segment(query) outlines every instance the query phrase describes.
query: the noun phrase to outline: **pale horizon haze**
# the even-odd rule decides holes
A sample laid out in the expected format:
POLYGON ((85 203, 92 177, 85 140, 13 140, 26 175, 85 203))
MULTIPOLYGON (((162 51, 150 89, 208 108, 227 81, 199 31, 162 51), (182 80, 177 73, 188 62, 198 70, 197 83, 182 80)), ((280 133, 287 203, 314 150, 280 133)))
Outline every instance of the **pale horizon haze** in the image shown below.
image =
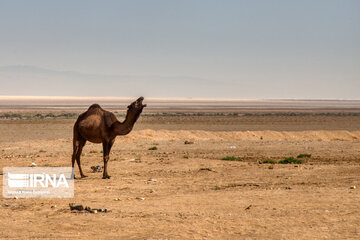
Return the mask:
POLYGON ((38 1, 5 1, 0 2, 0 96, 84 96, 107 97, 135 97, 140 95, 151 98, 292 99, 360 99, 360 1, 353 0, 343 1, 327 0, 309 1, 261 0, 255 1, 227 0, 223 1, 207 0, 192 1, 188 0, 170 1, 161 0, 143 1, 138 0, 102 1, 38 1))

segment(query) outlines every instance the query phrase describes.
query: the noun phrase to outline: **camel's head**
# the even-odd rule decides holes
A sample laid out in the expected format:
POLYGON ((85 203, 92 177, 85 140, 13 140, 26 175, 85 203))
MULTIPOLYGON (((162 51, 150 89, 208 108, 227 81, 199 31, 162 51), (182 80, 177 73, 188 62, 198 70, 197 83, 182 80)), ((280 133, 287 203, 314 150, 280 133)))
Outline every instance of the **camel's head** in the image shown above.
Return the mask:
POLYGON ((137 111, 141 112, 143 109, 143 108, 147 106, 146 104, 142 104, 142 103, 144 99, 144 97, 141 97, 139 98, 128 106, 129 111, 130 110, 137 111))

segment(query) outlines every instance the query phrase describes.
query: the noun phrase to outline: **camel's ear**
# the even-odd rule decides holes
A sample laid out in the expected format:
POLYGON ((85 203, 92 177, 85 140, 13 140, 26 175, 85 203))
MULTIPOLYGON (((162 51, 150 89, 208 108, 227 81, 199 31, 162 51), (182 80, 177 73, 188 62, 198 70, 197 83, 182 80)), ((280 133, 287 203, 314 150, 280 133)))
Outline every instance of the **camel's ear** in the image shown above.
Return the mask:
POLYGON ((112 116, 110 112, 105 112, 104 114, 104 118, 106 127, 110 128, 113 122, 114 122, 112 116))

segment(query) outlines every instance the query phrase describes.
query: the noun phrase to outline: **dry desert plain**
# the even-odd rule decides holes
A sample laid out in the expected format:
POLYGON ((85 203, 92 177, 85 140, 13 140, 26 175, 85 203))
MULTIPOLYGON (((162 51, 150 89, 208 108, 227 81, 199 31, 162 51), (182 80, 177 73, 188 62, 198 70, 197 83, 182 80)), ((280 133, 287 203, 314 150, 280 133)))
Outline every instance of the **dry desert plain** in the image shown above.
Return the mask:
MULTIPOLYGON (((301 110, 247 109, 207 110, 199 114, 194 110, 168 110, 166 115, 158 112, 167 110, 146 109, 133 130, 129 135, 117 138, 110 156, 109 173, 113 178, 106 180, 101 179, 102 173, 92 173, 91 166, 102 165, 101 145, 87 143, 83 151, 82 164, 88 177, 75 180, 75 197, 71 199, 0 199, 0 239, 21 239, 360 239, 360 110, 301 110), (112 211, 105 213, 91 213, 70 211, 69 202, 95 208, 105 208, 112 211), (311 154, 311 157, 301 158, 304 164, 267 164, 266 160, 280 161, 287 157, 296 157, 300 154, 311 154), (221 159, 227 156, 239 157, 244 161, 226 161, 221 159), (191 140, 194 144, 183 144, 191 140), (158 150, 148 150, 154 146, 158 150)), ((0 121, 0 167, 28 166, 33 162, 40 166, 71 166, 72 127, 77 117, 65 115, 58 117, 46 116, 49 112, 56 116, 67 112, 78 113, 86 109, 15 109, 3 108, 0 113, 3 117, 0 121), (15 115, 5 118, 4 113, 18 114, 29 118, 19 119, 15 115)), ((124 119, 119 109, 119 119, 124 119)))

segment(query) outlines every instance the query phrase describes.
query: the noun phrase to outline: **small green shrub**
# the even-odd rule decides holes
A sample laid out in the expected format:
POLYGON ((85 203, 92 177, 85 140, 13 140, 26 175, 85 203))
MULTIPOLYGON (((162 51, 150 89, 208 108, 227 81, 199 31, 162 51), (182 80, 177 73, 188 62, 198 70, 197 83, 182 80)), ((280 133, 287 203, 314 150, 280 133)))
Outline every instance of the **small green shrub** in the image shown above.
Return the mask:
POLYGON ((311 156, 311 154, 300 154, 296 157, 299 158, 310 158, 311 156))
POLYGON ((42 150, 39 150, 40 153, 43 153, 47 151, 40 149, 42 150))
POLYGON ((243 161, 243 159, 237 157, 231 156, 228 156, 221 158, 221 160, 230 161, 243 161))
POLYGON ((155 150, 159 149, 155 146, 148 149, 149 150, 155 150))
POLYGON ((288 157, 283 160, 281 160, 277 163, 282 164, 300 164, 304 163, 300 160, 296 159, 293 157, 288 157))
POLYGON ((189 156, 188 155, 184 155, 183 158, 188 159, 189 159, 189 156))
POLYGON ((274 164, 278 163, 274 160, 270 159, 267 159, 262 162, 264 164, 274 164))

